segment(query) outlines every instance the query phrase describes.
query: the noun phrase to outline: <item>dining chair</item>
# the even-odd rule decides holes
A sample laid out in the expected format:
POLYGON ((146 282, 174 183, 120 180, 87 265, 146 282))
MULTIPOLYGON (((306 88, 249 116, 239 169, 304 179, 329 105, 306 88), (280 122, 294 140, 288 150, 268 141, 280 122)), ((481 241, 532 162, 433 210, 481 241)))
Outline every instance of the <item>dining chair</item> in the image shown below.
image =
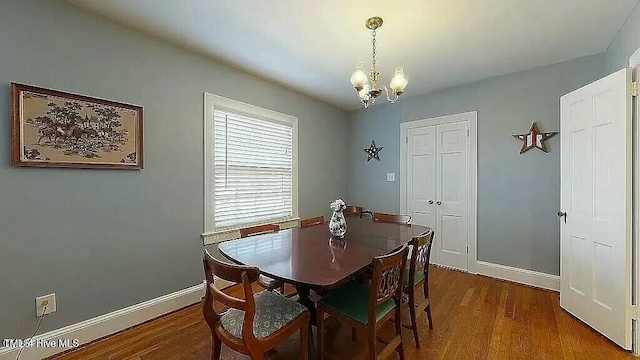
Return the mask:
POLYGON ((351 215, 357 215, 361 219, 364 211, 362 207, 358 206, 345 206, 347 207, 343 210, 343 214, 346 216, 351 215))
POLYGON ((368 360, 387 358, 394 350, 398 352, 400 360, 404 360, 404 352, 401 333, 401 306, 402 286, 407 249, 407 245, 403 245, 401 248, 387 255, 376 257, 372 260, 373 274, 371 286, 351 281, 335 290, 327 296, 318 301, 316 322, 318 329, 317 354, 319 359, 323 358, 322 348, 323 344, 323 325, 325 313, 348 324, 354 329, 365 330, 368 347, 368 360), (380 353, 376 355, 376 344, 378 332, 381 326, 393 318, 395 322, 395 334, 380 353))
MULTIPOLYGON (((263 234, 279 232, 281 227, 277 224, 265 224, 267 225, 262 225, 245 228, 241 229, 240 232, 241 238, 244 238, 263 234)), ((284 295, 285 290, 284 287, 284 282, 268 277, 264 275, 260 275, 258 280, 258 284, 262 287, 270 291, 277 290, 281 291, 279 292, 284 295)))
POLYGON ((280 231, 280 226, 277 224, 268 224, 264 225, 261 225, 240 229, 241 238, 245 238, 251 236, 262 235, 260 234, 274 233, 280 231))
POLYGON ((219 261, 211 256, 208 251, 204 250, 203 262, 206 281, 205 297, 202 301, 204 319, 210 328, 212 336, 212 360, 219 360, 222 343, 234 350, 249 356, 253 359, 263 359, 265 353, 284 341, 296 331, 300 332, 302 359, 308 360, 308 343, 310 314, 306 307, 279 294, 267 291, 253 294, 252 283, 258 280, 260 273, 258 267, 227 264, 219 261), (232 282, 242 284, 244 299, 235 298, 223 292, 214 285, 214 276, 232 282), (215 306, 220 304, 230 308, 221 314, 215 310, 215 306))
POLYGON ((431 228, 428 232, 418 237, 414 237, 411 242, 411 252, 409 256, 409 263, 405 270, 403 278, 403 293, 407 294, 408 298, 408 303, 411 321, 411 325, 402 324, 405 327, 412 330, 416 347, 420 349, 416 312, 424 311, 426 312, 429 325, 429 329, 433 329, 433 324, 430 305, 428 277, 430 253, 434 237, 434 232, 431 228), (416 303, 415 291, 422 287, 424 298, 421 302, 416 303))
POLYGON ((300 226, 301 228, 305 228, 313 226, 320 225, 324 224, 325 222, 324 216, 315 216, 317 217, 313 217, 300 220, 300 226))
POLYGON ((372 215, 373 221, 376 222, 384 223, 403 224, 408 225, 411 219, 411 215, 390 214, 386 213, 382 213, 374 212, 372 215))

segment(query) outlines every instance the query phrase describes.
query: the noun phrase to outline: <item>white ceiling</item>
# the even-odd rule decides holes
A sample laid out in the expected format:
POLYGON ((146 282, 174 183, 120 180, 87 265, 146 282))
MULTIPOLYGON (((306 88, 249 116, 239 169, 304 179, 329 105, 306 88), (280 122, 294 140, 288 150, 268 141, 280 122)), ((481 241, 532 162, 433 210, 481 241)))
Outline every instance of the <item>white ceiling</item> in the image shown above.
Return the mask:
POLYGON ((464 83, 593 54, 604 52, 639 0, 409 0, 401 1, 377 0, 361 1, 327 0, 316 1, 286 0, 271 1, 259 0, 226 1, 206 0, 67 0, 73 3, 143 31, 189 48, 346 109, 355 109, 361 106, 349 81, 355 61, 364 60, 367 72, 370 67, 371 33, 363 24, 368 17, 376 15, 383 17, 384 23, 377 36, 378 65, 382 83, 388 84, 395 66, 402 65, 409 80, 405 96, 411 96, 464 83))

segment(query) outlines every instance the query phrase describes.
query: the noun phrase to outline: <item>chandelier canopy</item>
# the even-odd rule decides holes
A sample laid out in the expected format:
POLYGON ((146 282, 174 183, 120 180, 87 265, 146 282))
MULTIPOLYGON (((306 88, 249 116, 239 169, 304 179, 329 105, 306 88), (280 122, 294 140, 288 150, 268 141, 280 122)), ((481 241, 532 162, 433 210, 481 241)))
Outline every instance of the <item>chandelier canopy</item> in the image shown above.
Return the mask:
POLYGON ((379 75, 376 64, 376 30, 381 27, 383 23, 383 19, 379 17, 371 17, 365 22, 365 26, 372 31, 372 69, 369 74, 369 79, 364 70, 362 61, 356 62, 355 69, 351 77, 351 82, 365 108, 367 108, 374 104, 376 98, 384 91, 389 102, 394 103, 398 100, 399 96, 403 94, 408 82, 407 78, 405 77, 403 67, 399 66, 395 68, 395 73, 390 83, 390 87, 393 97, 390 96, 389 90, 384 84, 378 87, 377 83, 379 75))

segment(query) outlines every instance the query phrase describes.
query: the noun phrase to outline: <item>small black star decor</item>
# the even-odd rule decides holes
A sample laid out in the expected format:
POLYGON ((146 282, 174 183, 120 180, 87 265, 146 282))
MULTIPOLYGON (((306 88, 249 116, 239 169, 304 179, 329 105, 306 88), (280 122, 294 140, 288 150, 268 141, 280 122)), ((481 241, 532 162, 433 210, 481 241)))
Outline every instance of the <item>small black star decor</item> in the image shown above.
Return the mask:
POLYGON ((368 155, 367 162, 368 162, 373 158, 374 158, 379 161, 380 161, 379 152, 384 148, 382 147, 376 147, 375 141, 372 140, 369 148, 365 148, 363 149, 368 155))

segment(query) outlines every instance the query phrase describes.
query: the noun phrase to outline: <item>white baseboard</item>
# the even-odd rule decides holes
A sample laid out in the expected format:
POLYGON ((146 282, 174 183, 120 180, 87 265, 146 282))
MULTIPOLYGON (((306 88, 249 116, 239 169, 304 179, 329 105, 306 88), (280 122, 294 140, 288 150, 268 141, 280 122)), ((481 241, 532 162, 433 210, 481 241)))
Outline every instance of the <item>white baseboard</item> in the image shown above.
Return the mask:
POLYGON ((431 262, 430 264, 437 267, 449 270, 458 271, 468 273, 470 272, 464 269, 461 269, 447 265, 431 262))
POLYGON ((481 261, 477 261, 477 273, 483 275, 519 283, 536 287, 555 291, 559 292, 560 288, 560 280, 559 276, 534 271, 481 261))
MULTIPOLYGON (((25 347, 20 359, 28 360, 45 358, 70 349, 70 347, 59 347, 59 340, 78 340, 80 345, 85 344, 126 329, 152 319, 201 301, 204 291, 203 283, 119 310, 33 337, 35 341, 47 342, 52 347, 25 347)), ((0 360, 15 360, 20 349, 17 348, 0 347, 0 360)))

